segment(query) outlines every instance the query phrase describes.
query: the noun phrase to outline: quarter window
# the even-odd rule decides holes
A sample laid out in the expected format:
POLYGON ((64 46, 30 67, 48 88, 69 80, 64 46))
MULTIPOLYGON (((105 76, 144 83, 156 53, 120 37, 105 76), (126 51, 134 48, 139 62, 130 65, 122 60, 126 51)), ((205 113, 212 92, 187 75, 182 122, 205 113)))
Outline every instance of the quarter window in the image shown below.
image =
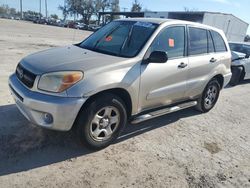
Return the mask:
POLYGON ((204 29, 190 27, 189 30, 189 55, 195 55, 202 54, 206 54, 208 50, 207 33, 208 32, 204 29))
POLYGON ((211 32, 213 39, 216 53, 217 52, 223 52, 227 51, 227 49, 224 41, 220 34, 214 31, 211 31, 211 32))
POLYGON ((173 58, 182 57, 184 56, 185 50, 185 27, 183 26, 174 26, 176 27, 171 27, 167 28, 160 33, 156 38, 153 43, 151 47, 151 51, 162 51, 167 52, 168 56, 169 59, 173 58))

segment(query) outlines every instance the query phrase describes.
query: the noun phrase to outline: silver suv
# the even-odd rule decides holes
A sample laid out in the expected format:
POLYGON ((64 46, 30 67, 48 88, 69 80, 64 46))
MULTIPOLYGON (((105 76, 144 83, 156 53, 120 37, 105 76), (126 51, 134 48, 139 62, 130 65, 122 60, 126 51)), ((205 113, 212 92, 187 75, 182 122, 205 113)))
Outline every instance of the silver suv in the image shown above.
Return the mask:
POLYGON ((207 112, 213 108, 218 99, 220 90, 228 83, 231 77, 231 55, 228 43, 223 32, 217 29, 196 23, 175 20, 155 19, 145 19, 125 19, 112 22, 96 32, 79 44, 47 50, 25 57, 18 65, 16 71, 9 79, 9 86, 18 107, 27 119, 34 124, 46 128, 63 131, 67 131, 74 127, 78 134, 81 141, 93 149, 100 149, 109 145, 118 137, 128 120, 133 124, 139 123, 152 118, 194 106, 202 112, 207 112))

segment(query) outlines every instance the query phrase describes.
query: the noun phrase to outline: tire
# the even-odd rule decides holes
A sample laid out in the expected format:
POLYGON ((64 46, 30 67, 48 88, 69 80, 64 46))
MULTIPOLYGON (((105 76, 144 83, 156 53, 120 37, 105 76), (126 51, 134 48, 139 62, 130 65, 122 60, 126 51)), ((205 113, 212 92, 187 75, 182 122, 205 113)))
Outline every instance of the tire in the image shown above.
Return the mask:
POLYGON ((198 103, 196 107, 197 110, 204 113, 209 112, 215 105, 219 97, 220 91, 220 85, 217 79, 212 79, 207 85, 203 92, 201 97, 197 100, 198 103))
POLYGON ((76 128, 77 134, 81 143, 85 145, 88 148, 92 150, 99 150, 104 148, 108 146, 116 140, 119 135, 126 124, 127 120, 127 115, 125 105, 123 101, 117 96, 110 93, 99 95, 96 99, 92 101, 85 107, 79 112, 78 117, 76 123, 76 128))
POLYGON ((242 78, 243 72, 243 67, 231 67, 232 76, 230 82, 228 83, 232 86, 235 86, 239 83, 242 78))

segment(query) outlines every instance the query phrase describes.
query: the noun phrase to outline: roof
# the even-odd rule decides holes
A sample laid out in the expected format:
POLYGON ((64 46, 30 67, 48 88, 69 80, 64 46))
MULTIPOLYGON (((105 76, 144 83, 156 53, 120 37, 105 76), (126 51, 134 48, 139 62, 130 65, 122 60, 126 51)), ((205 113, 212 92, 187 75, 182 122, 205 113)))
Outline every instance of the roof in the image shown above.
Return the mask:
POLYGON ((162 24, 168 22, 173 22, 173 24, 176 24, 191 25, 203 27, 210 28, 215 30, 219 30, 215 28, 204 24, 202 24, 195 22, 180 20, 176 19, 172 19, 156 18, 125 18, 123 19, 119 19, 116 21, 133 21, 144 22, 148 22, 158 24, 162 24))
POLYGON ((115 20, 117 21, 129 21, 146 22, 158 24, 169 23, 183 25, 190 25, 203 28, 206 29, 208 29, 216 31, 220 33, 223 33, 223 31, 217 28, 203 24, 202 24, 195 22, 186 21, 174 19, 170 19, 156 18, 126 18, 122 19, 115 20))
POLYGON ((161 24, 163 23, 173 21, 170 19, 154 18, 126 18, 124 19, 120 19, 118 20, 127 21, 133 21, 144 22, 148 22, 157 24, 161 24))
POLYGON ((99 16, 102 15, 112 15, 113 16, 118 15, 122 15, 128 17, 144 17, 144 12, 99 12, 99 16))

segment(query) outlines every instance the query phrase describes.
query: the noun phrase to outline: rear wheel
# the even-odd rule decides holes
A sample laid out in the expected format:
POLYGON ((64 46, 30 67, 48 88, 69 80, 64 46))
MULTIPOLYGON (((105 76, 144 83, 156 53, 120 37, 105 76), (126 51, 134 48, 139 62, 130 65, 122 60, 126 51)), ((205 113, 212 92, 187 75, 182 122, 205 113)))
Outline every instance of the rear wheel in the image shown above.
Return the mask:
POLYGON ((238 67, 232 66, 234 67, 231 67, 232 76, 231 79, 229 83, 231 86, 235 86, 239 83, 241 79, 245 79, 241 77, 243 76, 243 67, 238 67))
POLYGON ((122 129, 125 125, 127 120, 127 115, 124 103, 118 96, 111 94, 103 94, 96 99, 92 101, 89 105, 81 110, 78 116, 76 123, 77 129, 77 133, 79 137, 81 142, 87 146, 88 148, 96 150, 104 148, 110 145, 119 135, 122 129))
POLYGON ((198 103, 196 107, 196 109, 202 112, 207 112, 211 110, 215 105, 218 99, 220 91, 220 87, 219 83, 216 79, 212 79, 207 85, 203 92, 202 96, 198 99, 198 103))

